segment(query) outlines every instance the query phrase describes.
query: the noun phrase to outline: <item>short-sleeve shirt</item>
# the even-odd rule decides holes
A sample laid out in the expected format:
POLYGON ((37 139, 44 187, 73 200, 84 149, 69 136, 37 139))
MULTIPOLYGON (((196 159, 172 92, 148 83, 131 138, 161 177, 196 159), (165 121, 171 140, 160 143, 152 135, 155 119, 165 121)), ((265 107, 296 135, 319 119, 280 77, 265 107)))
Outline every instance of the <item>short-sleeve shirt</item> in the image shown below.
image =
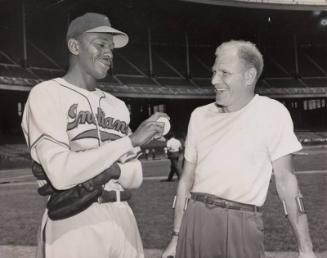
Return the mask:
POLYGON ((294 133, 292 120, 288 111, 280 102, 263 96, 256 95, 246 106, 236 112, 224 113, 213 103, 195 109, 191 115, 185 147, 185 157, 187 161, 195 164, 195 180, 192 191, 209 193, 227 199, 239 202, 262 206, 266 198, 272 171, 272 162, 279 158, 300 150, 302 147, 294 133))
POLYGON ((169 139, 166 144, 169 152, 173 153, 178 152, 181 148, 182 147, 181 142, 177 139, 173 137, 169 139))

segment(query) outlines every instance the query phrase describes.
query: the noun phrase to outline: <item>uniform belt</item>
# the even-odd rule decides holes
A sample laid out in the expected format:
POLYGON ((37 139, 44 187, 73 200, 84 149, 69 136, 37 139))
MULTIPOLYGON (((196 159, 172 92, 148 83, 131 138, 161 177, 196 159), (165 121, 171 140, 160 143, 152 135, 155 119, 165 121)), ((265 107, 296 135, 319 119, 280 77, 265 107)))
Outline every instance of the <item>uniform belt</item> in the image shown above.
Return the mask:
POLYGON ((262 212, 262 208, 254 205, 241 203, 232 201, 217 197, 217 196, 209 194, 204 193, 192 192, 191 195, 191 199, 211 205, 216 205, 214 206, 230 209, 247 211, 256 212, 262 212))
POLYGON ((108 191, 104 190, 100 196, 98 197, 97 202, 101 204, 101 203, 114 202, 122 201, 126 201, 131 199, 131 192, 126 190, 127 191, 108 191))

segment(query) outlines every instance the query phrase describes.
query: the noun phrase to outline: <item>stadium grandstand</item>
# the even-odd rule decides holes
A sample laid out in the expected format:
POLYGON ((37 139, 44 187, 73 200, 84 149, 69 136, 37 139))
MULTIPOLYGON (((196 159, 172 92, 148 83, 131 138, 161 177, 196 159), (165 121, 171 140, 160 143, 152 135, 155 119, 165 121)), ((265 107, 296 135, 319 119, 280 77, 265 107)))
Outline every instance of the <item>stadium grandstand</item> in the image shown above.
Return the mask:
POLYGON ((214 92, 210 82, 215 49, 221 42, 232 39, 243 39, 255 42, 264 55, 265 68, 257 88, 257 93, 281 100, 290 111, 297 131, 327 132, 327 0, 293 0, 251 0, 185 0, 181 1, 113 0, 0 0, 0 30, 2 37, 0 44, 0 133, 20 136, 20 121, 25 102, 31 88, 40 81, 63 75, 68 62, 65 44, 65 31, 70 20, 79 15, 91 11, 103 13, 109 16, 113 25, 129 34, 130 42, 127 47, 114 51, 114 67, 105 79, 99 83, 99 87, 125 100, 132 114, 132 128, 154 111, 165 111, 170 115, 173 127, 181 134, 185 133, 191 111, 196 107, 214 101, 214 92))

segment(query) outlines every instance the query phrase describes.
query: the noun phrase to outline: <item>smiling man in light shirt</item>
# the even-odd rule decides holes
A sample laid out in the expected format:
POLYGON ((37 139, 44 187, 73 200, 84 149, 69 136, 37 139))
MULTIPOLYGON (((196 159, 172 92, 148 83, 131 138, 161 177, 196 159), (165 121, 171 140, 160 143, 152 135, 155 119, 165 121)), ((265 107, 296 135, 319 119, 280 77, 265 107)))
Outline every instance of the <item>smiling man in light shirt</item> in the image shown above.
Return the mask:
POLYGON ((212 69, 213 73, 212 81, 216 94, 216 102, 195 109, 191 115, 185 147, 185 160, 184 169, 178 185, 172 238, 162 257, 191 258, 264 258, 262 207, 265 202, 271 176, 274 175, 278 193, 298 242, 299 258, 314 258, 307 220, 301 194, 292 164, 292 154, 302 148, 293 131, 293 124, 288 110, 278 101, 255 94, 255 86, 263 70, 263 59, 261 54, 253 43, 242 41, 231 41, 221 44, 216 51, 216 59, 212 69))

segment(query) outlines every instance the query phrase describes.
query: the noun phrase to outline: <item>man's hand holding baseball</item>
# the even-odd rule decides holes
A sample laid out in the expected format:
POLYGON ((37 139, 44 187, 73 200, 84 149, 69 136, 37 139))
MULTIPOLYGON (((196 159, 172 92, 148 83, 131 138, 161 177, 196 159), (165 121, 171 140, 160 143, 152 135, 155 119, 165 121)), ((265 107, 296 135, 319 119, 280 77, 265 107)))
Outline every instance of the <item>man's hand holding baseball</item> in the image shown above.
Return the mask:
POLYGON ((141 146, 148 143, 149 142, 154 138, 159 138, 162 136, 164 128, 164 124, 156 121, 161 117, 164 117, 169 118, 167 114, 163 113, 157 112, 150 117, 146 120, 141 123, 135 131, 130 137, 132 144, 134 147, 141 146))

